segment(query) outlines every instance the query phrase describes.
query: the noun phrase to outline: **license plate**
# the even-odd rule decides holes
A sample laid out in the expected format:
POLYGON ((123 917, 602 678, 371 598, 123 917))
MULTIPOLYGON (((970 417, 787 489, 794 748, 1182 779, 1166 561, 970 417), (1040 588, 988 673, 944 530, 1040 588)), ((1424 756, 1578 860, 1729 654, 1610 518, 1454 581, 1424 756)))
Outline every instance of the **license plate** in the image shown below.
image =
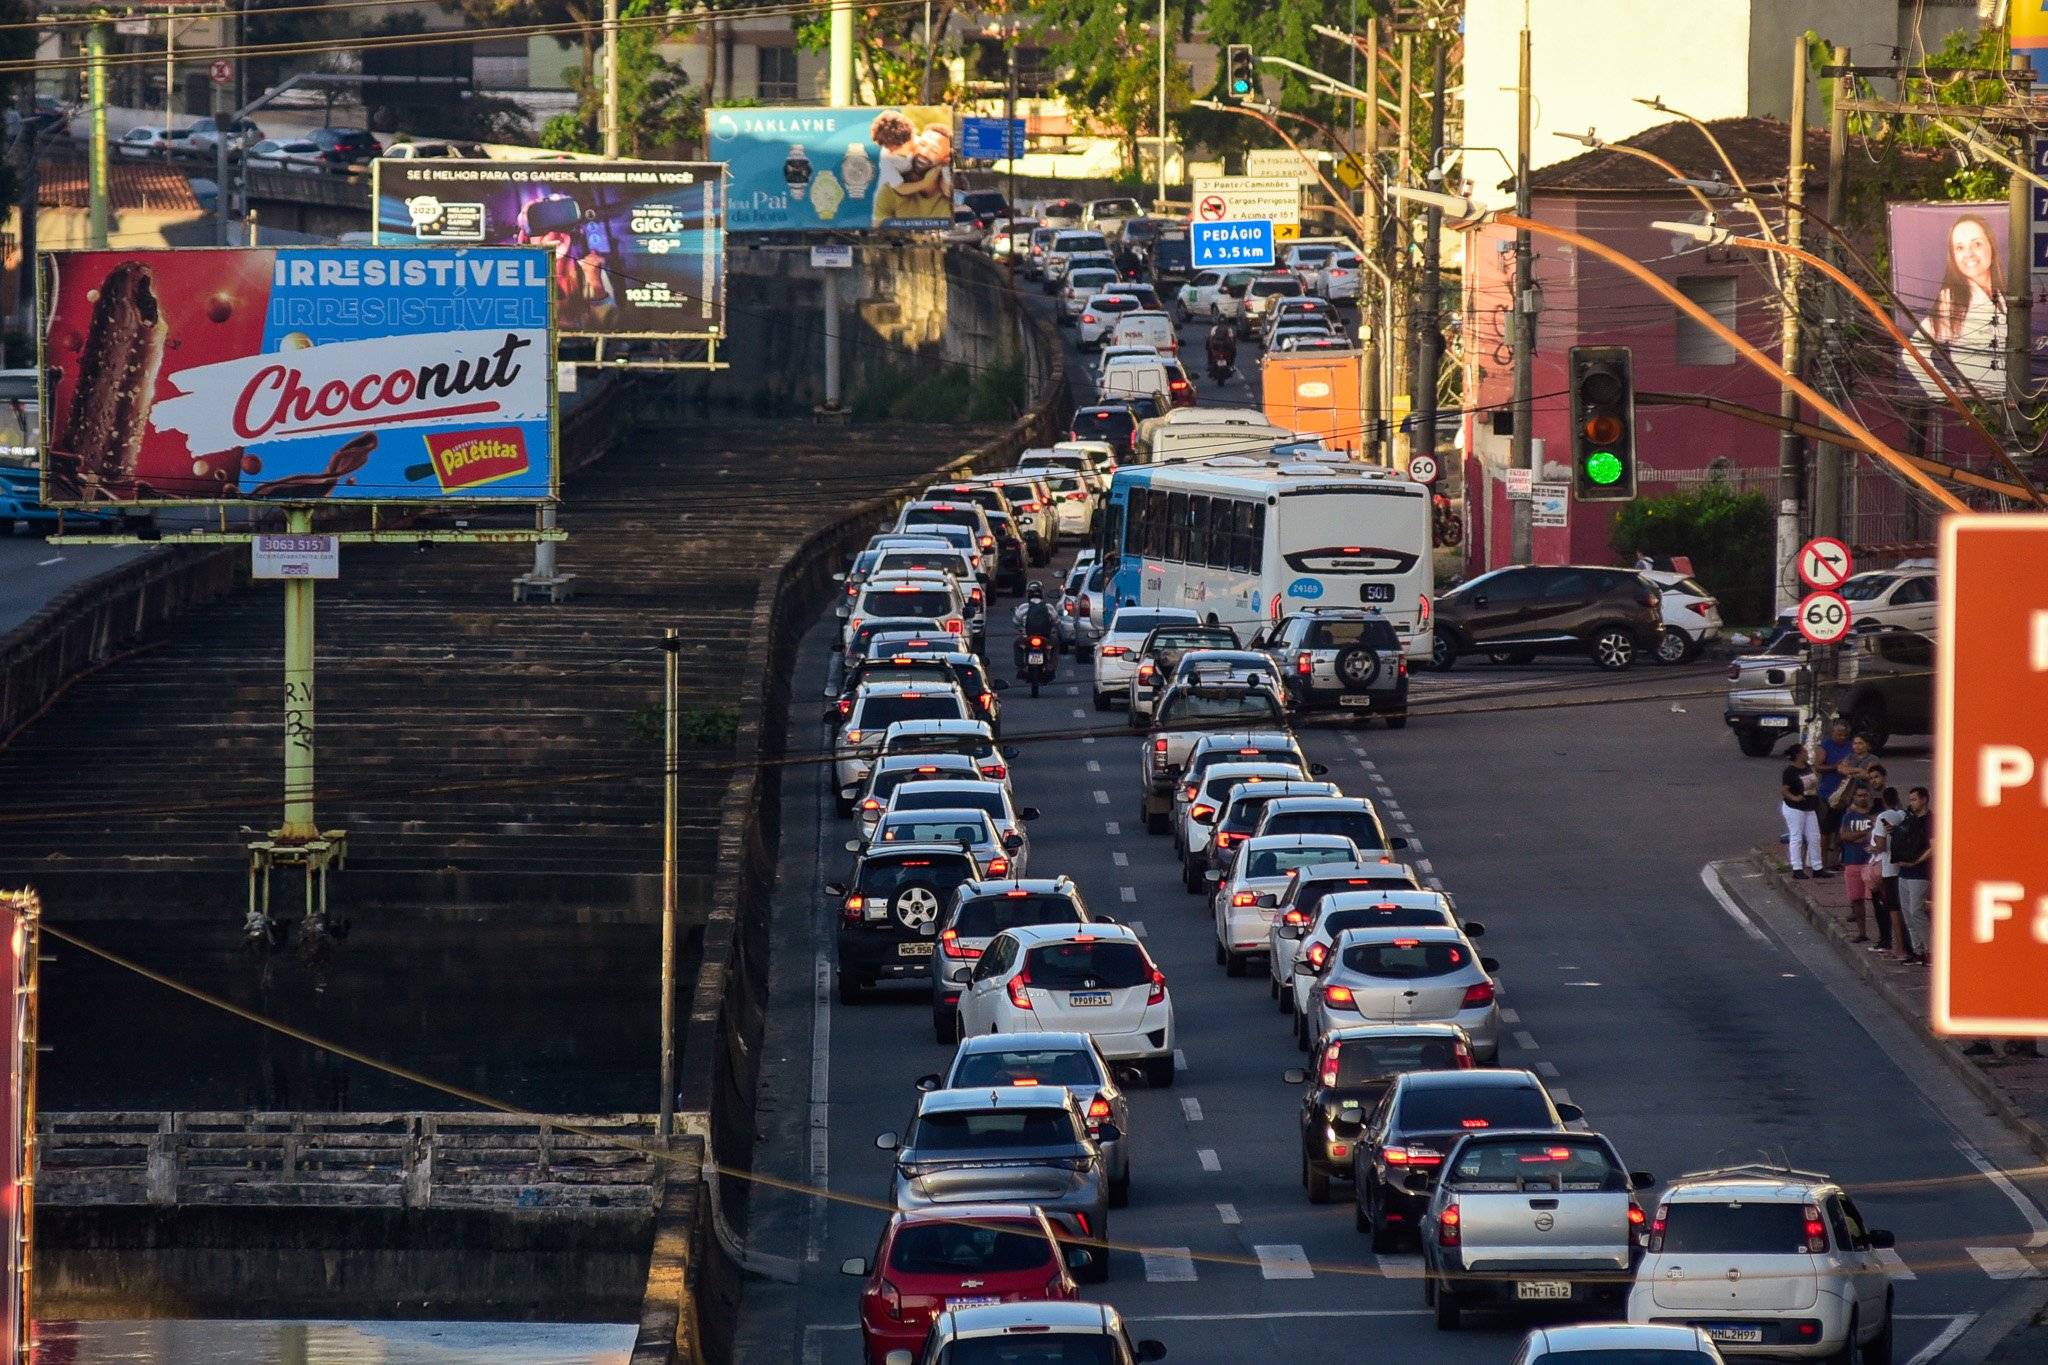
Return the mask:
POLYGON ((1110 1005, 1112 1001, 1111 993, 1107 991, 1070 991, 1069 1004, 1076 1007, 1105 1007, 1110 1005))
POLYGON ((1551 1281, 1517 1282, 1517 1298, 1523 1300, 1569 1300, 1572 1292, 1570 1282, 1551 1281))
POLYGON ((1785 717, 1764 717, 1757 721, 1758 728, 1788 728, 1791 723, 1790 719, 1785 717))
POLYGON ((909 941, 901 943, 897 946, 897 954, 901 957, 929 957, 933 955, 934 946, 932 942, 920 941, 909 941))
POLYGON ((1027 655, 1027 662, 1032 665, 1038 665, 1043 664, 1045 656, 1042 652, 1032 652, 1027 655))
POLYGON ((1351 694, 1338 697, 1339 705, 1345 707, 1355 707, 1362 708, 1369 707, 1372 703, 1371 697, 1367 695, 1351 694))
POLYGON ((1760 1344, 1763 1339, 1763 1331, 1761 1327, 1714 1327, 1710 1326, 1705 1328, 1707 1335, 1714 1341, 1735 1344, 1760 1344))
POLYGON ((1001 1297, 993 1296, 975 1297, 953 1298, 948 1300, 948 1309, 957 1309, 996 1305, 1002 1302, 1001 1297))
POLYGON ((1394 588, 1393 584, 1377 583, 1370 583, 1361 586, 1360 601, 1370 603, 1391 603, 1394 599, 1394 588))

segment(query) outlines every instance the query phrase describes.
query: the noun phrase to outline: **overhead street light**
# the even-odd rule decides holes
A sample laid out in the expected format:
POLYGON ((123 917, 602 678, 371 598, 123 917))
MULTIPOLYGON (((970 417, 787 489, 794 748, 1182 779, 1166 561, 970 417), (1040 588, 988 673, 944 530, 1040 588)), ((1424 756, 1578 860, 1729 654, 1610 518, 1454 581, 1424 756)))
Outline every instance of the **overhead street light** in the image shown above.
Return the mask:
POLYGON ((1326 93, 1339 94, 1352 99, 1369 103, 1373 103, 1373 96, 1360 89, 1314 69, 1281 57, 1263 56, 1257 60, 1263 65, 1275 65, 1292 71, 1313 81, 1326 93))

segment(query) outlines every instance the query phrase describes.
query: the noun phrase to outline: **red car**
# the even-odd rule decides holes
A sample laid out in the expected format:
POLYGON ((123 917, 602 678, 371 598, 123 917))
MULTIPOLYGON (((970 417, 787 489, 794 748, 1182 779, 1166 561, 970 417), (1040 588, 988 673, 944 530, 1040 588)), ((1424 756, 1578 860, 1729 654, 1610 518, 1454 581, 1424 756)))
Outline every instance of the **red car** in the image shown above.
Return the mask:
POLYGON ((934 1318, 945 1309, 1006 1303, 1073 1300, 1078 1287, 1052 1227, 1041 1209, 1024 1204, 981 1204, 895 1213, 883 1233, 873 1261, 855 1257, 842 1264, 842 1273, 866 1277, 860 1309, 865 1361, 882 1362, 893 1349, 921 1353, 934 1318))

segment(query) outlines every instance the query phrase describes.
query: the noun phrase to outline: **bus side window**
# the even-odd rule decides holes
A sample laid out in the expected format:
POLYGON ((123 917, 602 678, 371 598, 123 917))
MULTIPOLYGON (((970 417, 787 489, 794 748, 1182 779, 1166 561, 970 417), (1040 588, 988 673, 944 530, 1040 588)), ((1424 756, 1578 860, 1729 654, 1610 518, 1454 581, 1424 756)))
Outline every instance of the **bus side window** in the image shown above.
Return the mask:
POLYGON ((1232 499, 1217 497, 1211 500, 1206 562, 1210 568, 1228 570, 1233 554, 1239 503, 1232 499))
POLYGON ((1186 540, 1186 509, 1188 498, 1185 493, 1171 492, 1166 497, 1165 536, 1161 552, 1164 558, 1177 562, 1183 560, 1186 540))
POLYGON ((1126 507, 1122 504, 1113 503, 1108 506, 1101 530, 1101 537, 1098 548, 1100 558, 1106 558, 1124 550, 1123 539, 1126 507))
POLYGON ((1187 505, 1186 520, 1186 538, 1184 544, 1184 561, 1192 565, 1206 565, 1208 557, 1208 538, 1211 497, 1204 495, 1190 495, 1187 505))
POLYGON ((1251 513, 1248 535, 1250 550, 1247 571, 1256 574, 1263 572, 1263 556, 1266 514, 1264 505, 1256 502, 1251 505, 1251 513))

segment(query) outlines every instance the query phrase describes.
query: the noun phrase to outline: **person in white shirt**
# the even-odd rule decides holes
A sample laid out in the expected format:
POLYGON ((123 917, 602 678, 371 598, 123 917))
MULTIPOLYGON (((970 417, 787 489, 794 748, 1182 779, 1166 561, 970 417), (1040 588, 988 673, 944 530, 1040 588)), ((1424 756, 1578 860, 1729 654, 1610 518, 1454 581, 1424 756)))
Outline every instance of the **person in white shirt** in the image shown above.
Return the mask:
POLYGON ((1882 904, 1876 917, 1879 930, 1878 940, 1869 950, 1886 954, 1896 961, 1906 961, 1914 952, 1905 925, 1898 888, 1898 870, 1890 849, 1891 835, 1906 817, 1897 789, 1889 786, 1883 789, 1878 812, 1867 845, 1878 860, 1882 891, 1882 904))

